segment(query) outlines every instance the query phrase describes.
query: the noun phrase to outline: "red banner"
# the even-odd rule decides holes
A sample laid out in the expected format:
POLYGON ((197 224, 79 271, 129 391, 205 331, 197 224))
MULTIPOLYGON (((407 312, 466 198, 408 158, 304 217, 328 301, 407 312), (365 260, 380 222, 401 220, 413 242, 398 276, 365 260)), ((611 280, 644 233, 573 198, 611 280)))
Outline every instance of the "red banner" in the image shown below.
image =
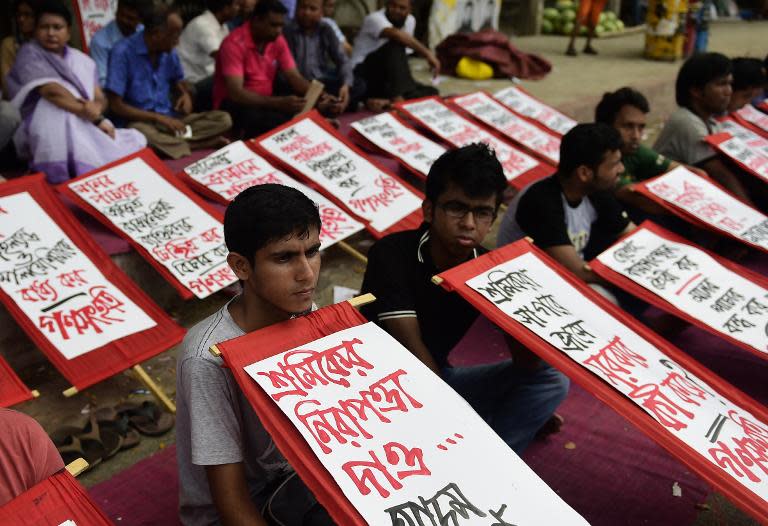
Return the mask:
POLYGON ((762 112, 750 104, 748 104, 740 109, 732 113, 731 116, 742 124, 748 127, 764 137, 768 138, 768 114, 762 112))
POLYGON ((180 342, 185 332, 133 282, 120 270, 92 239, 90 235, 47 185, 42 174, 35 174, 0 184, 0 198, 4 202, 23 200, 27 207, 35 206, 44 211, 37 219, 29 209, 30 225, 15 232, 1 243, 2 261, 15 265, 13 271, 4 271, 0 277, 0 299, 20 326, 60 372, 76 387, 81 390, 165 351, 180 342), (45 222, 55 224, 64 237, 51 249, 35 248, 34 261, 23 249, 46 240, 35 231, 45 222), (66 264, 77 259, 93 270, 85 272, 66 264), (32 319, 30 307, 48 305, 32 319), (88 288, 93 279, 101 280, 98 286, 88 288), (85 287, 86 292, 66 293, 85 287), (79 302, 76 309, 69 307, 74 302, 79 302), (130 326, 130 330, 120 332, 124 326, 130 326), (14 262, 25 262, 24 266, 14 262))
POLYGON ((294 425, 250 376, 244 368, 256 361, 273 356, 344 329, 366 323, 366 319, 345 301, 316 311, 307 316, 301 317, 251 333, 246 343, 241 339, 231 340, 217 345, 225 363, 231 370, 238 384, 277 446, 321 504, 325 507, 336 523, 345 526, 364 526, 366 523, 343 493, 329 472, 317 461, 317 457, 294 425), (257 338, 260 344, 254 347, 250 342, 257 338))
POLYGON ((759 150, 752 148, 749 144, 727 132, 706 136, 705 141, 715 147, 718 151, 726 156, 747 172, 761 179, 768 183, 768 157, 761 154, 759 150))
POLYGON ((649 303, 763 358, 768 359, 768 335, 766 329, 768 302, 763 302, 768 291, 768 279, 727 259, 718 256, 647 220, 639 227, 619 240, 602 254, 590 262, 591 268, 605 280, 649 303), (648 253, 653 246, 637 239, 647 231, 663 243, 648 253), (610 260, 609 251, 620 268, 628 268, 628 275, 636 277, 637 281, 611 268, 603 259, 610 260), (704 321, 719 313, 726 323, 708 323, 704 321), (671 303, 670 298, 676 301, 689 299, 689 303, 671 303), (713 261, 723 269, 712 268, 713 261), (679 246, 669 246, 664 242, 670 242, 679 246), (641 283, 649 284, 650 288, 644 287, 641 283), (687 250, 684 254, 680 248, 687 250))
POLYGON ((249 142, 255 150, 275 165, 311 184, 342 208, 364 221, 369 232, 377 238, 399 231, 417 228, 422 222, 421 205, 423 194, 394 175, 367 156, 334 128, 318 113, 313 110, 249 142))
POLYGON ((768 474, 767 470, 768 412, 761 405, 696 362, 565 270, 553 258, 522 239, 440 274, 444 288, 458 293, 490 320, 623 416, 729 498, 761 521, 768 521, 768 474))
POLYGON ((576 121, 535 97, 518 85, 514 85, 499 91, 494 94, 494 98, 505 105, 516 113, 526 118, 537 125, 543 126, 555 133, 561 136, 565 135, 568 131, 576 125, 576 121))
POLYGON ((37 484, 0 508, 0 524, 20 526, 108 526, 113 524, 99 507, 95 504, 86 491, 65 468, 58 473, 37 484))
POLYGON ((518 149, 502 138, 494 131, 475 123, 451 109, 437 96, 398 102, 395 107, 448 144, 455 148, 461 147, 474 142, 483 142, 493 149, 503 169, 509 184, 519 190, 535 181, 552 174, 556 170, 553 166, 537 159, 518 149))
POLYGON ((8 363, 0 355, 0 407, 8 407, 32 399, 33 395, 30 390, 21 380, 10 367, 8 363))
POLYGON ((119 236, 129 241, 136 251, 166 279, 185 300, 193 297, 204 298, 236 282, 236 278, 226 262, 227 250, 223 240, 223 213, 200 197, 175 177, 164 163, 149 149, 145 149, 59 185, 57 189, 119 236))

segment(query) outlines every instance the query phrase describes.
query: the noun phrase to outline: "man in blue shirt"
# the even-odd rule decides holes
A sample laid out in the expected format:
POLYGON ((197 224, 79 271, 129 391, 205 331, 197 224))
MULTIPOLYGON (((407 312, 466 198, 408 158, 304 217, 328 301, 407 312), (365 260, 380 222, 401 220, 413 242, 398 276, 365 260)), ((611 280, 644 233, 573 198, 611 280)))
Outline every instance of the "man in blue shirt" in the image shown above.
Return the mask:
POLYGON ((94 34, 89 45, 89 51, 97 66, 100 86, 104 86, 107 78, 109 54, 114 45, 121 40, 132 35, 137 31, 141 31, 144 27, 140 24, 143 14, 151 8, 150 0, 119 0, 114 20, 94 34))
POLYGON ((155 6, 144 19, 145 30, 117 43, 111 53, 105 90, 109 99, 110 108, 114 115, 145 135, 149 144, 159 151, 172 158, 177 159, 190 154, 192 149, 222 146, 228 142, 220 136, 231 127, 231 117, 225 112, 215 111, 192 114, 192 98, 187 86, 183 81, 184 75, 179 58, 174 49, 178 43, 184 22, 176 10, 165 6, 155 6), (178 92, 172 99, 172 91, 178 92))

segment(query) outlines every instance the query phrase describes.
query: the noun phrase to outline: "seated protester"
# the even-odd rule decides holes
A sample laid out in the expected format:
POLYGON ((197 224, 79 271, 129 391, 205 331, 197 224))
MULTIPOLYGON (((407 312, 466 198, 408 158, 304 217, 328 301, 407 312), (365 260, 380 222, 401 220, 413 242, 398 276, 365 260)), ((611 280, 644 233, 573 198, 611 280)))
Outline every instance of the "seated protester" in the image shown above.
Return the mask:
POLYGON ((20 46, 34 38, 35 26, 35 10, 36 0, 15 0, 13 4, 13 9, 14 21, 13 34, 5 37, 0 43, 0 87, 5 98, 9 98, 7 90, 6 78, 15 62, 16 56, 20 46))
POLYGON ((146 141, 142 135, 134 130, 117 129, 103 114, 107 106, 105 97, 97 82, 96 62, 82 52, 68 46, 72 20, 71 12, 58 0, 47 0, 37 6, 35 39, 20 48, 16 62, 7 79, 9 92, 23 119, 14 137, 17 154, 23 159, 27 159, 31 170, 45 172, 49 183, 57 184, 130 154, 146 146, 146 141))
POLYGON ((21 117, 19 112, 11 103, 0 98, 0 152, 2 152, 10 143, 21 121, 21 117))
POLYGON ((341 44, 347 56, 351 56, 353 49, 333 17, 334 17, 336 0, 324 0, 323 5, 323 21, 330 25, 341 44))
MULTIPOLYGON (((607 124, 615 128, 622 137, 621 158, 624 169, 619 175, 615 195, 625 206, 635 222, 639 222, 649 214, 668 214, 664 208, 632 189, 634 184, 660 175, 679 166, 677 162, 667 158, 641 142, 645 131, 647 116, 650 110, 648 102, 643 94, 629 87, 623 87, 616 91, 605 93, 595 111, 595 122, 607 124)), ((695 167, 687 166, 687 168, 705 177, 706 173, 695 167)))
POLYGON ((224 221, 225 244, 229 250, 228 263, 241 281, 242 292, 214 314, 191 328, 184 339, 177 363, 177 424, 176 433, 180 499, 180 518, 183 525, 237 524, 332 525, 332 520, 307 489, 279 451, 237 384, 230 370, 222 366, 222 359, 209 354, 210 346, 303 314, 311 310, 321 263, 319 233, 321 222, 316 205, 297 190, 279 185, 265 184, 246 189, 236 197, 226 210, 224 221))
POLYGON ((277 0, 259 0, 250 21, 233 31, 223 42, 216 60, 216 70, 214 80, 214 107, 227 111, 233 116, 235 133, 239 137, 251 138, 270 130, 289 120, 302 109, 305 103, 304 97, 310 84, 298 70, 282 32, 285 22, 286 8, 277 0), (279 96, 272 95, 277 71, 282 72, 283 78, 295 95, 279 96))
POLYGON ((177 159, 190 154, 191 149, 223 146, 227 142, 221 135, 231 128, 231 117, 224 112, 217 111, 192 113, 192 98, 183 79, 183 71, 175 50, 182 28, 182 19, 174 9, 159 5, 149 11, 143 22, 145 27, 143 32, 134 34, 115 45, 110 56, 108 79, 105 89, 109 98, 111 111, 118 117, 143 134, 152 147, 171 158, 177 159), (171 89, 177 90, 179 94, 174 102, 171 98, 171 89))
POLYGON ((695 166, 702 169, 711 177, 739 198, 750 204, 752 203, 743 184, 732 167, 724 163, 717 155, 715 150, 704 141, 704 137, 723 131, 715 117, 727 111, 731 96, 732 70, 731 60, 719 53, 701 53, 688 58, 678 73, 675 90, 678 107, 665 124, 653 147, 659 153, 678 162, 695 166))
POLYGON ((317 80, 324 83, 326 92, 336 96, 318 105, 318 109, 324 114, 335 116, 346 110, 351 101, 358 102, 362 95, 361 83, 357 83, 354 97, 349 92, 355 84, 351 64, 331 26, 326 23, 322 17, 322 0, 298 0, 295 18, 286 24, 283 33, 300 73, 308 80, 317 80))
POLYGON ((361 77, 366 85, 367 107, 373 111, 380 111, 387 108, 390 103, 400 100, 436 95, 438 92, 436 88, 417 83, 412 77, 406 54, 406 48, 410 48, 427 60, 435 75, 440 71, 440 62, 433 53, 413 36, 416 22, 411 12, 411 0, 387 0, 386 7, 367 15, 355 40, 351 61, 356 76, 361 77))
POLYGON ((239 13, 236 17, 231 20, 227 22, 227 25, 230 31, 231 31, 242 25, 245 22, 249 20, 252 15, 254 9, 257 2, 256 0, 241 0, 239 13))
POLYGON ((151 0, 119 0, 117 6, 114 19, 108 24, 94 34, 89 44, 89 53, 97 64, 100 86, 105 86, 107 78, 109 55, 115 44, 123 39, 143 30, 143 25, 140 23, 144 14, 151 8, 151 0))
POLYGON ((766 73, 766 68, 761 60, 753 58, 736 58, 732 60, 733 67, 732 72, 733 78, 732 93, 728 109, 729 113, 736 111, 756 99, 760 99, 766 89, 768 80, 766 73))
POLYGON ((185 76, 185 80, 194 86, 196 109, 210 109, 212 105, 213 74, 215 67, 215 57, 223 40, 229 33, 227 22, 233 19, 239 14, 240 0, 206 0, 207 9, 201 14, 191 20, 181 33, 178 50, 178 54, 181 61, 185 76))
POLYGON ((370 320, 379 324, 462 396, 516 453, 520 454, 544 425, 558 428, 563 419, 552 414, 567 394, 569 382, 567 378, 516 345, 510 347, 515 359, 495 364, 469 367, 451 367, 447 357, 479 316, 476 310, 457 294, 450 293, 430 281, 434 275, 488 252, 481 245, 495 218, 507 183, 500 163, 486 145, 477 143, 444 153, 431 167, 426 182, 426 196, 423 205, 425 223, 418 229, 391 234, 378 241, 371 247, 361 293, 374 293, 376 301, 364 307, 362 313, 370 320))
POLYGON ((561 141, 559 166, 555 174, 528 186, 515 196, 503 218, 498 235, 497 246, 503 246, 528 236, 532 238, 534 243, 582 280, 616 303, 616 298, 603 286, 604 282, 584 262, 599 254, 619 237, 636 228, 612 192, 624 167, 621 161, 621 137, 615 129, 603 123, 577 125, 566 134, 561 141))
POLYGON ((6 504, 32 487, 53 475, 65 467, 56 447, 37 421, 21 412, 0 408, 0 478, 0 507, 6 504))

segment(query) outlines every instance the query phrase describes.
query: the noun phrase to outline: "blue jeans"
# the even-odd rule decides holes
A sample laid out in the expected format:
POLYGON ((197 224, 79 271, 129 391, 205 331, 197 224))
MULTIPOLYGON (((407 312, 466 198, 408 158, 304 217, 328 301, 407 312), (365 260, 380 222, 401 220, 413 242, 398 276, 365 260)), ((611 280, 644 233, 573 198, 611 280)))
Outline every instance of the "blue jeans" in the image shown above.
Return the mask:
POLYGON ((518 455, 522 453, 542 426, 550 418, 567 394, 570 380, 564 375, 547 364, 543 364, 536 370, 523 369, 515 366, 511 359, 500 363, 467 367, 443 368, 442 375, 444 381, 469 403, 472 407, 490 426, 518 455))

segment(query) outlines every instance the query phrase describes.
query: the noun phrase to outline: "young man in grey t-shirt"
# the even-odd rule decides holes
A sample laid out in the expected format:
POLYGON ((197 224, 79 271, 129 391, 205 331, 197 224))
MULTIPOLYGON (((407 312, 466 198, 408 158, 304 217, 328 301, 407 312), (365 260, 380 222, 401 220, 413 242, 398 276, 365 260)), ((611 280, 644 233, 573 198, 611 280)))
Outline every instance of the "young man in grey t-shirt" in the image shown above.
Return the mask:
POLYGON ((313 202, 296 189, 270 184, 252 187, 239 194, 227 209, 224 222, 225 242, 229 250, 228 263, 241 282, 243 292, 215 313, 191 328, 183 343, 177 366, 177 457, 179 470, 180 518, 184 525, 235 524, 267 525, 267 520, 291 526, 327 525, 334 524, 282 456, 237 385, 231 372, 222 366, 222 360, 209 354, 210 346, 291 318, 311 310, 320 267, 319 214, 313 202))

